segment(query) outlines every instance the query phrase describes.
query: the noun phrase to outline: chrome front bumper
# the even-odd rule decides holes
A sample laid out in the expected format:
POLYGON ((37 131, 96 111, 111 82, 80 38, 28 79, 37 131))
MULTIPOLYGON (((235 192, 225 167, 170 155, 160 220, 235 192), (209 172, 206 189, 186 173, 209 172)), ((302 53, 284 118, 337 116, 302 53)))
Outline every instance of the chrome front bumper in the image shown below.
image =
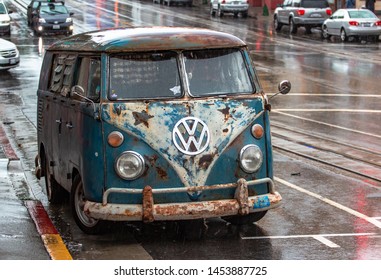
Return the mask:
POLYGON ((103 203, 99 203, 86 201, 84 208, 85 213, 92 218, 103 220, 120 221, 141 221, 148 222, 170 220, 183 220, 218 217, 237 215, 246 215, 250 213, 265 211, 276 207, 280 205, 282 198, 280 194, 274 190, 274 183, 270 178, 258 179, 260 180, 247 181, 243 179, 239 179, 236 183, 207 186, 203 186, 182 188, 153 189, 147 185, 143 190, 139 189, 130 189, 112 188, 107 190, 103 196, 103 203), (181 203, 154 204, 154 194, 165 193, 187 192, 191 193, 206 190, 217 190, 226 188, 236 188, 234 199, 230 199, 181 203), (107 202, 110 193, 128 193, 132 194, 143 193, 143 200, 142 204, 112 204, 107 202), (269 183, 269 193, 264 195, 248 196, 248 186, 262 184, 269 183))

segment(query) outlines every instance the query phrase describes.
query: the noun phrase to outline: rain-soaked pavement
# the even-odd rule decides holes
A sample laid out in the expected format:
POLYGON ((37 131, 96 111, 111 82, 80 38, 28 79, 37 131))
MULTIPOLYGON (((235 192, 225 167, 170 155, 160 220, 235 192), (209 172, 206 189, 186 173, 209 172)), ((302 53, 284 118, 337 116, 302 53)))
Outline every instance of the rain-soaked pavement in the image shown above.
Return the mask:
MULTIPOLYGON (((123 223, 110 225, 110 234, 99 236, 87 236, 78 229, 70 215, 70 209, 67 203, 59 206, 49 206, 44 191, 44 183, 33 178, 34 158, 36 154, 35 140, 36 118, 36 92, 40 67, 45 48, 60 37, 35 37, 26 23, 22 8, 16 3, 11 40, 18 45, 21 55, 20 67, 0 74, 1 119, 5 129, 15 135, 13 140, 18 146, 31 193, 26 196, 41 200, 68 247, 74 259, 263 259, 267 260, 322 259, 381 259, 381 182, 370 180, 343 170, 301 157, 293 152, 275 149, 274 161, 277 190, 283 195, 283 206, 267 213, 264 219, 255 224, 237 227, 218 219, 207 220, 202 225, 204 231, 201 238, 195 238, 190 225, 180 223, 128 224, 123 223)), ((211 18, 206 6, 200 5, 193 7, 171 7, 155 4, 150 1, 66 1, 66 5, 74 12, 75 33, 101 28, 127 25, 168 25, 205 27, 231 33, 248 42, 252 56, 265 91, 271 95, 276 92, 279 80, 289 79, 292 83, 292 89, 290 94, 272 99, 271 119, 274 124, 299 130, 371 150, 375 154, 381 154, 379 126, 381 120, 379 83, 381 74, 380 42, 350 42, 343 44, 336 40, 321 41, 319 29, 306 36, 301 28, 296 35, 290 36, 286 27, 279 34, 272 30, 271 17, 262 16, 261 11, 255 10, 248 19, 229 17, 211 18)), ((33 227, 25 211, 17 209, 13 216, 26 222, 23 228, 33 227)), ((17 235, 2 236, 0 242, 10 245, 17 242, 17 235)), ((9 259, 35 259, 30 255, 24 255, 20 252, 9 259)), ((24 198, 10 194, 16 201, 24 198)), ((31 239, 38 238, 31 229, 31 239)), ((315 147, 303 144, 311 150, 315 147)), ((274 136, 274 142, 280 140, 274 136)))

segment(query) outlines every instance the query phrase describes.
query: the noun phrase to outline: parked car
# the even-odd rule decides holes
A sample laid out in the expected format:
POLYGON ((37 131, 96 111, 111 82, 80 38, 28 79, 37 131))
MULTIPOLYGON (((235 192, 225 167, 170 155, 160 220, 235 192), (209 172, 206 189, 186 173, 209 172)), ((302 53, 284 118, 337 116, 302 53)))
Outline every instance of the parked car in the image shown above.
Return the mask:
POLYGON ((15 44, 9 41, 0 38, 0 70, 7 70, 18 66, 20 61, 20 57, 19 52, 15 44))
POLYGON ((371 11, 367 9, 339 9, 328 19, 325 20, 322 26, 322 36, 324 39, 328 39, 332 36, 339 36, 343 42, 348 40, 349 37, 361 38, 362 37, 372 37, 378 41, 381 34, 381 20, 371 11))
POLYGON ((10 25, 11 20, 10 16, 8 15, 12 13, 12 11, 8 10, 3 1, 0 0, 0 34, 4 34, 9 35, 11 34, 11 23, 10 25))
POLYGON ((225 14, 232 14, 236 17, 237 17, 239 13, 245 19, 248 15, 249 4, 248 0, 211 0, 210 9, 210 13, 213 17, 217 14, 218 17, 222 17, 225 14))
MULTIPOLYGON (((207 29, 179 27, 136 27, 93 31, 72 36, 53 44, 46 50, 39 80, 37 110, 38 154, 36 158, 36 176, 45 178, 47 197, 51 204, 62 202, 65 198, 63 191, 70 192, 70 205, 74 219, 81 230, 89 234, 102 233, 106 221, 140 221, 144 222, 194 220, 196 225, 205 218, 220 217, 234 224, 254 223, 264 217, 267 211, 281 205, 282 196, 275 190, 273 178, 272 152, 269 116, 271 106, 261 86, 246 43, 233 35, 207 29)), ((291 86, 287 80, 278 85, 280 92, 287 93, 291 86)))
POLYGON ((68 11, 67 7, 61 2, 41 2, 35 11, 31 12, 33 17, 32 22, 33 22, 32 27, 35 33, 35 34, 39 35, 47 33, 50 34, 65 34, 69 35, 73 34, 73 21, 72 17, 74 13, 68 11))
MULTIPOLYGON (((183 5, 191 7, 193 4, 193 0, 156 0, 160 2, 161 1, 164 5, 166 4, 167 6, 176 5, 183 5)), ((155 0, 154 0, 154 2, 155 4, 155 0)))
POLYGON ((273 17, 274 27, 276 31, 280 31, 283 25, 289 25, 289 30, 291 34, 296 34, 298 27, 304 27, 307 33, 311 33, 311 28, 316 27, 322 28, 321 27, 325 19, 332 15, 332 11, 329 6, 328 2, 325 0, 285 0, 282 5, 279 6, 275 9, 273 17))

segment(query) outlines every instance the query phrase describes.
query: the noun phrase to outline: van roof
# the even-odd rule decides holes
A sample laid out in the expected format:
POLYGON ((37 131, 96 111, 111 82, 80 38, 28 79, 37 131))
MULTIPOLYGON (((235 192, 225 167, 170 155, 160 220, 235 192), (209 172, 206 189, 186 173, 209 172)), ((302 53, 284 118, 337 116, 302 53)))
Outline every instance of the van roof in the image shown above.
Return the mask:
POLYGON ((50 46, 48 50, 55 51, 60 50, 82 52, 126 52, 139 51, 162 50, 175 50, 213 48, 238 47, 247 46, 242 40, 230 34, 206 29, 187 27, 128 27, 126 28, 118 28, 88 32, 72 36, 58 42, 50 46))

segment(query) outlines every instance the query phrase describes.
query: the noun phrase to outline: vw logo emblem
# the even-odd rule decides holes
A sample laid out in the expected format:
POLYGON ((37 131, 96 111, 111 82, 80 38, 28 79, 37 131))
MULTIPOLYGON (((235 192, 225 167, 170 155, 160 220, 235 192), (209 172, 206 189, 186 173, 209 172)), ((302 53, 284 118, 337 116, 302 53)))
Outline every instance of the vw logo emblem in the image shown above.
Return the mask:
POLYGON ((174 127, 172 135, 174 144, 178 150, 187 155, 195 155, 199 154, 205 150, 208 146, 210 139, 210 135, 209 130, 206 124, 201 120, 197 118, 193 117, 187 117, 178 121, 174 127))

